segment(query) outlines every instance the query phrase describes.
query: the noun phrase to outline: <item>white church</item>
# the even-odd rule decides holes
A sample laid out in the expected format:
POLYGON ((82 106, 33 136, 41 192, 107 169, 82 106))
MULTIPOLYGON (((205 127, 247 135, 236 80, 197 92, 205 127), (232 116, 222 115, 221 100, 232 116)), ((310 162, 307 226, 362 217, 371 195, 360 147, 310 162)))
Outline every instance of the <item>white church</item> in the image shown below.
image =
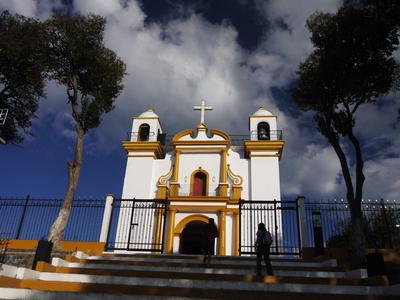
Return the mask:
MULTIPOLYGON (((133 119, 130 140, 122 143, 127 155, 127 162, 122 195, 122 199, 164 199, 170 202, 164 225, 160 222, 160 216, 153 215, 151 232, 153 240, 164 243, 163 252, 189 254, 200 253, 200 242, 197 238, 202 225, 206 224, 209 218, 214 218, 219 234, 216 243, 215 254, 220 255, 238 255, 240 239, 246 239, 239 232, 239 200, 281 200, 280 185, 279 164, 284 144, 281 132, 277 126, 277 116, 261 107, 249 117, 248 137, 243 137, 240 146, 233 142, 234 138, 222 130, 208 128, 205 118, 205 112, 212 109, 202 101, 201 106, 195 106, 194 110, 199 110, 201 115, 200 122, 195 129, 186 129, 177 133, 166 144, 165 135, 160 118, 151 108, 133 119)), ((119 238, 133 234, 125 229, 133 224, 127 224, 131 210, 120 210, 116 234, 119 238)), ((137 235, 129 239, 134 242, 139 242, 143 237, 137 235)), ((281 224, 281 215, 275 215, 277 224, 281 224)))

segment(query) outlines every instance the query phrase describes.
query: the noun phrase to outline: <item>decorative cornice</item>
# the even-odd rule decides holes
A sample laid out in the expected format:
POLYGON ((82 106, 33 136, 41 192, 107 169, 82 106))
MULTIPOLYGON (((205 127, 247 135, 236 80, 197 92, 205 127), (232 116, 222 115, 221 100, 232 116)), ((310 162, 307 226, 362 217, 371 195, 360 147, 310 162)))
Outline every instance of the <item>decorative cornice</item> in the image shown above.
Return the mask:
POLYGON ((241 186, 243 183, 243 179, 240 175, 234 174, 232 170, 231 169, 230 164, 227 164, 227 173, 229 177, 232 181, 234 186, 241 186))
POLYGON ((137 142, 123 141, 122 144, 123 147, 128 154, 131 152, 151 152, 159 159, 163 157, 163 153, 160 142, 159 141, 153 142, 147 142, 149 141, 143 142, 137 142))
POLYGON ((173 172, 173 166, 171 166, 171 167, 167 174, 160 176, 158 180, 158 185, 166 185, 169 180, 172 176, 173 172))
POLYGON ((279 158, 281 158, 282 153, 285 142, 282 140, 277 140, 273 141, 269 140, 264 140, 260 141, 260 140, 255 141, 249 140, 245 140, 244 143, 245 148, 245 152, 247 156, 250 156, 251 152, 271 151, 275 151, 278 152, 279 158))

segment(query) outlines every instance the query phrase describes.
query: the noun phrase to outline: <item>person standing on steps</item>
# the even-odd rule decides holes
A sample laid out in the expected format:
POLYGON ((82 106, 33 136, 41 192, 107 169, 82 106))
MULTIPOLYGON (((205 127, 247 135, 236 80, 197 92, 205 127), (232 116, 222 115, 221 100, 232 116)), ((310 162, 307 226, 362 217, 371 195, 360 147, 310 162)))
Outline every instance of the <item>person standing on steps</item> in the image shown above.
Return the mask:
POLYGON ((208 224, 206 225, 204 234, 205 238, 204 251, 204 257, 203 262, 208 264, 207 265, 209 266, 211 262, 211 255, 214 255, 214 252, 215 238, 218 237, 218 231, 213 218, 209 218, 208 220, 208 224))
POLYGON ((263 257, 266 265, 268 275, 273 275, 272 267, 269 256, 270 252, 270 246, 272 243, 272 237, 271 233, 267 230, 265 224, 263 223, 259 223, 258 226, 258 230, 256 234, 256 240, 255 247, 257 255, 257 276, 261 276, 262 274, 261 269, 261 261, 263 257))

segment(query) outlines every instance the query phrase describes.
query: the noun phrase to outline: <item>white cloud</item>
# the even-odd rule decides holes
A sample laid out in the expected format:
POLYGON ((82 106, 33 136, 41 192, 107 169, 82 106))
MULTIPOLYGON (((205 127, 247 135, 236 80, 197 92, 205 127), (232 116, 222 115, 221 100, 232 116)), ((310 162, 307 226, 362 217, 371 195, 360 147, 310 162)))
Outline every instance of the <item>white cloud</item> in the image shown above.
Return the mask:
MULTIPOLYGON (((163 24, 144 24, 145 15, 137 1, 99 0, 74 1, 74 9, 82 13, 98 13, 108 18, 105 36, 106 46, 114 50, 127 64, 127 75, 124 80, 125 90, 117 101, 115 110, 104 117, 102 125, 90 134, 90 145, 100 151, 120 150, 120 141, 130 128, 131 116, 139 114, 150 107, 154 108, 169 134, 190 127, 195 127, 199 121, 198 113, 191 110, 203 97, 215 110, 206 115, 206 120, 210 127, 218 127, 231 133, 247 134, 248 114, 256 110, 263 103, 267 109, 278 115, 278 126, 283 129, 286 142, 284 153, 281 163, 282 190, 284 194, 304 194, 311 197, 323 196, 331 198, 343 193, 343 185, 340 181, 340 166, 336 155, 317 132, 303 127, 304 117, 295 118, 279 109, 283 105, 270 91, 271 87, 285 87, 294 77, 297 66, 312 49, 307 29, 304 27, 307 17, 317 10, 334 12, 339 4, 340 0, 281 0, 259 1, 256 6, 262 8, 265 16, 273 25, 266 34, 259 48, 250 53, 238 46, 236 29, 228 24, 211 24, 201 16, 193 13, 184 18, 172 20, 163 24)), ((382 156, 380 163, 367 162, 366 167, 370 182, 380 182, 393 191, 397 186, 394 166, 398 163, 382 156), (379 163, 388 168, 387 173, 379 170, 379 163), (388 174, 393 178, 385 178, 388 174)), ((387 130, 395 141, 390 119, 394 118, 393 114, 372 107, 367 113, 379 126, 374 135, 387 130)), ((39 13, 34 1, 11 0, 7 5, 11 10, 30 15, 39 13)), ((67 106, 64 101, 50 101, 51 105, 41 109, 42 114, 59 114, 58 120, 62 120, 67 106)), ((57 92, 53 86, 48 94, 58 100, 65 98, 64 92, 57 92)), ((47 15, 51 10, 50 1, 40 1, 45 4, 39 15, 47 15)), ((366 117, 359 120, 360 128, 371 128, 366 117)), ((369 184, 366 191, 371 191, 369 184)), ((7 7, 1 3, 0 8, 7 7)))

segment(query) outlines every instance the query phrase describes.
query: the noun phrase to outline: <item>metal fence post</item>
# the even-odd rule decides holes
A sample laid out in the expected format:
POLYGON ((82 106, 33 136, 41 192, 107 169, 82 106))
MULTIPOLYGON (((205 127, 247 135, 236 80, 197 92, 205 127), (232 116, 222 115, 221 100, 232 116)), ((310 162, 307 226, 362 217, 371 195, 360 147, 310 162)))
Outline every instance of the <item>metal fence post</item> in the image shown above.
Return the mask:
POLYGON ((19 224, 15 239, 19 239, 22 229, 26 213, 27 207, 28 207, 28 203, 30 198, 30 194, 29 196, 28 194, 25 200, 23 209, 19 224))
POLYGON ((114 195, 110 194, 109 193, 106 197, 106 201, 104 211, 102 222, 101 231, 100 235, 99 242, 102 242, 107 243, 107 239, 110 227, 111 220, 112 216, 112 208, 114 201, 114 195))
MULTIPOLYGON (((298 224, 300 235, 300 242, 301 248, 309 247, 308 239, 307 224, 306 214, 305 207, 305 197, 303 196, 298 196, 296 199, 298 210, 298 217, 297 215, 298 220, 298 224)), ((298 250, 302 251, 302 248, 298 250)))
POLYGON ((393 246, 391 233, 391 229, 388 223, 388 222, 384 200, 385 199, 381 198, 381 206, 384 220, 384 224, 388 235, 389 246, 392 250, 393 246))

